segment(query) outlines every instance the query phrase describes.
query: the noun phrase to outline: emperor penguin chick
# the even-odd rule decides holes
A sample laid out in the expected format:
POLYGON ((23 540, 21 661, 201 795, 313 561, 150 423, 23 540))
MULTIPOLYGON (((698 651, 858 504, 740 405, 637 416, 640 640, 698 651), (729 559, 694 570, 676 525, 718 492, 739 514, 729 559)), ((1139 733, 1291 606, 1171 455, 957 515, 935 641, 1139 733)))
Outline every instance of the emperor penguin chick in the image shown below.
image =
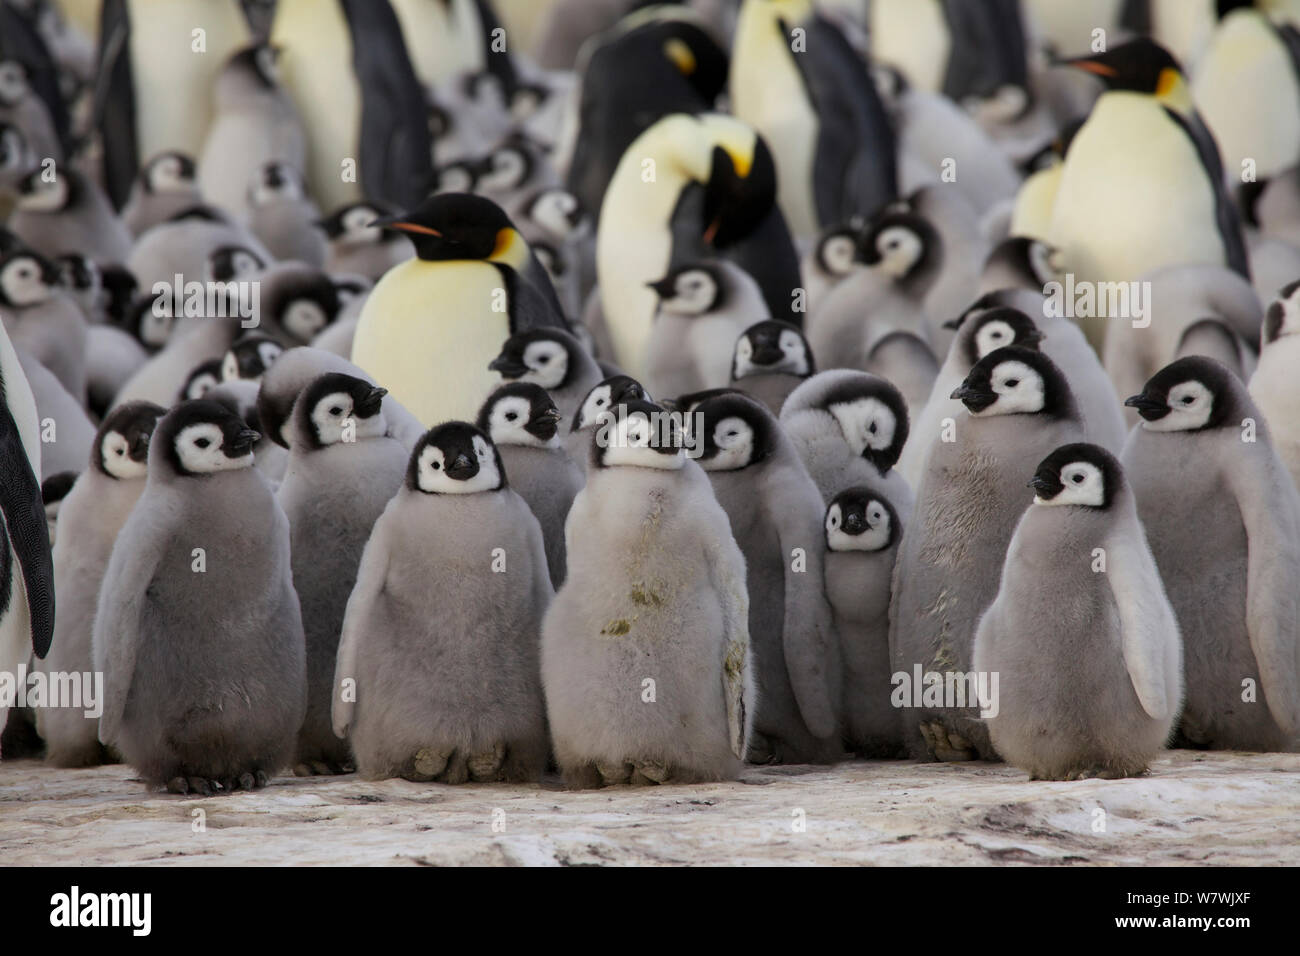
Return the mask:
POLYGON ((1031 779, 1115 778, 1141 775, 1172 733, 1182 702, 1182 647, 1178 624, 1147 543, 1132 494, 1113 455, 1098 445, 1075 443, 1062 446, 1043 459, 1030 482, 1036 495, 1018 524, 1007 550, 999 592, 979 623, 974 643, 974 668, 982 683, 980 702, 993 745, 1006 761, 1028 772, 1031 779))
MULTIPOLYGON (((541 327, 516 333, 506 340, 499 355, 487 367, 496 372, 507 382, 521 381, 538 385, 547 391, 559 410, 563 421, 572 422, 588 393, 606 377, 593 357, 573 335, 559 328, 541 327)), ((584 461, 587 451, 585 446, 581 451, 584 461)))
POLYGON ((429 431, 412 452, 405 482, 376 524, 361 561, 357 583, 348 602, 336 668, 333 723, 336 734, 351 738, 359 772, 369 778, 400 776, 416 781, 536 781, 548 757, 546 722, 538 660, 538 630, 552 595, 540 527, 524 501, 508 487, 500 457, 488 438, 470 424, 450 421, 429 431))
POLYGON ((341 373, 325 373, 310 384, 297 398, 288 428, 290 446, 288 464, 276 495, 289 521, 293 578, 300 601, 306 645, 307 679, 307 713, 298 736, 294 772, 301 776, 352 769, 348 744, 332 734, 331 697, 340 636, 348 599, 356 582, 362 554, 377 519, 401 485, 409 455, 404 445, 388 435, 382 402, 387 391, 364 379, 341 373))
POLYGON ((196 182, 196 168, 193 159, 179 152, 166 151, 155 156, 144 165, 132 186, 128 200, 121 213, 122 222, 136 238, 148 229, 202 203, 202 196, 196 182))
POLYGON ((569 431, 565 438, 566 448, 572 460, 586 472, 590 465, 590 445, 591 435, 604 416, 623 403, 634 400, 649 401, 650 397, 640 383, 627 375, 613 375, 591 388, 572 417, 569 431))
POLYGON ((745 559, 749 604, 749 633, 756 697, 746 760, 753 763, 830 763, 842 755, 834 720, 833 695, 827 679, 833 642, 831 613, 823 587, 822 501, 820 493, 774 416, 763 406, 743 394, 722 394, 705 400, 694 408, 695 426, 703 445, 699 463, 709 475, 715 497, 728 515, 733 536, 745 559))
MULTIPOLYGON (((894 673, 967 674, 971 669, 973 640, 979 617, 997 594, 1002 560, 1017 523, 1029 501, 1021 473, 1025 460, 1039 461, 1059 445, 1082 439, 1082 426, 1069 385, 1058 367, 1038 351, 1013 346, 994 350, 977 362, 953 396, 966 406, 955 418, 952 441, 933 442, 917 491, 915 511, 901 545, 893 582, 890 642, 894 673)), ((945 760, 996 759, 975 701, 967 701, 964 691, 942 704, 903 711, 903 736, 913 757, 945 760)))
POLYGON ((305 708, 304 640, 298 599, 291 577, 288 523, 267 482, 253 464, 251 448, 259 436, 224 405, 199 399, 178 404, 160 421, 151 439, 145 488, 117 538, 100 591, 92 639, 96 669, 104 671, 105 702, 100 724, 100 741, 117 749, 149 785, 206 795, 216 790, 258 787, 289 760, 305 708))
POLYGON ((750 326, 735 342, 730 379, 732 385, 759 401, 778 417, 786 399, 793 390, 816 371, 811 350, 801 331, 792 324, 778 320, 766 320, 750 326))
POLYGON ((1300 745, 1300 505, 1295 486, 1273 447, 1268 425, 1240 380, 1221 364, 1203 357, 1187 357, 1171 363, 1150 379, 1141 393, 1125 401, 1141 415, 1144 422, 1130 434, 1122 458, 1137 500, 1138 511, 1183 635, 1187 694, 1179 729, 1181 743, 1217 749, 1295 751, 1300 745))
POLYGON ((1258 364, 1249 381, 1250 395, 1268 422, 1274 446, 1297 486, 1300 487, 1300 381, 1294 373, 1300 366, 1300 279, 1283 288, 1266 312, 1261 335, 1261 349, 1258 364))
POLYGON ((514 382, 501 387, 490 395, 479 414, 477 427, 491 438, 500 454, 512 487, 527 503, 541 526, 552 584, 557 590, 565 578, 565 524, 573 499, 584 484, 583 471, 573 461, 560 443, 559 434, 560 412, 542 386, 527 382, 514 382))
POLYGON ((294 260, 318 267, 323 266, 327 256, 327 244, 324 236, 316 226, 321 212, 306 194, 301 175, 295 167, 286 162, 270 161, 254 172, 248 192, 249 226, 271 254, 281 260, 294 260))
POLYGON ((648 402, 628 401, 592 437, 587 484, 574 501, 567 524, 567 579, 545 618, 542 637, 542 672, 556 761, 569 787, 597 787, 603 784, 706 781, 737 778, 741 769, 754 700, 749 658, 748 609, 744 559, 731 534, 728 516, 714 498, 706 475, 663 430, 663 409, 648 402))
MULTIPOLYGON (((59 605, 51 651, 38 666, 45 673, 93 672, 92 633, 100 586, 117 536, 145 486, 146 464, 151 433, 166 410, 150 403, 132 402, 115 408, 100 425, 90 456, 90 467, 83 471, 59 506, 60 534, 53 547, 54 579, 59 605)), ((82 707, 36 708, 37 729, 47 746, 46 762, 61 768, 101 764, 105 755, 98 738, 98 719, 86 716, 82 707)))
POLYGON ((833 612, 838 674, 832 672, 832 687, 839 705, 843 745, 847 750, 866 758, 890 758, 902 756, 904 750, 898 711, 891 704, 892 687, 889 642, 889 614, 891 581, 903 528, 896 510, 882 493, 860 486, 843 490, 833 498, 826 511, 824 525, 827 552, 824 559, 825 593, 833 612))

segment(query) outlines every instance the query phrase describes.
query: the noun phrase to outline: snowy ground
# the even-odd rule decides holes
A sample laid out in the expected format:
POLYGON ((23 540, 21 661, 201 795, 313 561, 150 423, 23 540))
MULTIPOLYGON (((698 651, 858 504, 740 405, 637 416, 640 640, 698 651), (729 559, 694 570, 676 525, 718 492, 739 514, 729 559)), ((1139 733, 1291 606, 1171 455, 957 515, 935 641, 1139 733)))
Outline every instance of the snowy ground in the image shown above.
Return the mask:
POLYGON ((1148 777, 1134 780, 1031 784, 1023 773, 1003 765, 858 762, 828 768, 798 767, 749 768, 739 783, 566 793, 555 779, 538 786, 446 785, 340 779, 277 777, 267 790, 201 799, 146 792, 126 766, 56 771, 30 759, 0 764, 0 860, 7 865, 56 864, 686 864, 1300 864, 1300 756, 1174 751, 1160 757, 1148 777), (195 833, 196 809, 204 811, 206 831, 195 833))

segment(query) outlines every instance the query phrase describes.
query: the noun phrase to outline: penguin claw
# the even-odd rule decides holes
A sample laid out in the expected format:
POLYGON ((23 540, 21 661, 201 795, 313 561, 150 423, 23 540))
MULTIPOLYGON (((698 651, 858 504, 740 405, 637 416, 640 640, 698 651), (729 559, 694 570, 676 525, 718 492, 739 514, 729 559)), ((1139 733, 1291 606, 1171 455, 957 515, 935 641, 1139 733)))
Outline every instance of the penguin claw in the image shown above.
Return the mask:
POLYGON ((504 761, 506 749, 503 743, 495 743, 491 751, 472 755, 467 759, 467 765, 470 778, 477 782, 493 781, 499 778, 502 765, 504 761))
POLYGON ((609 786, 629 783, 632 771, 632 766, 626 763, 612 764, 606 764, 597 762, 596 768, 602 780, 603 785, 609 786))
POLYGON ((182 794, 188 793, 189 787, 187 780, 180 775, 169 780, 166 785, 166 790, 171 793, 182 794))
POLYGON ((657 784, 662 784, 668 779, 670 772, 667 764, 658 762, 647 761, 635 763, 635 772, 650 782, 657 784))
POLYGON ((416 782, 431 782, 444 771, 451 753, 431 750, 427 747, 417 752, 414 758, 410 779, 416 782))
POLYGON ((206 779, 195 777, 191 777, 187 779, 189 790, 194 793, 201 796, 210 796, 212 792, 211 786, 206 779))
POLYGON ((920 731, 930 752, 937 760, 945 762, 960 762, 975 759, 974 748, 966 739, 956 732, 951 732, 939 721, 920 723, 920 731))
POLYGON ((239 776, 238 783, 241 789, 248 791, 256 789, 258 785, 255 777, 250 772, 245 772, 239 776))
POLYGON ((454 751, 441 778, 444 783, 457 785, 465 783, 469 780, 469 774, 467 757, 459 751, 454 751))

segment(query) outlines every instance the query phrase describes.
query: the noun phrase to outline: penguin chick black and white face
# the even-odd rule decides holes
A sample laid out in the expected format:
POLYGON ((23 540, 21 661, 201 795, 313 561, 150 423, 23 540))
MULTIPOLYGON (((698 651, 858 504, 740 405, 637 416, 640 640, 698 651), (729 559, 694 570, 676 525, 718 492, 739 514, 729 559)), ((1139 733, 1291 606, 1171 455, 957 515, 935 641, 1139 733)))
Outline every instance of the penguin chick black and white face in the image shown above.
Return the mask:
POLYGON ((561 416, 554 402, 543 387, 527 382, 516 382, 502 386, 492 393, 481 408, 476 426, 488 435, 496 445, 520 445, 536 447, 554 447, 558 445, 558 426, 561 416))
POLYGON ((260 438, 259 433, 249 428, 241 418, 225 405, 205 399, 179 403, 160 422, 151 443, 160 446, 162 456, 174 474, 183 477, 196 477, 250 467, 253 463, 253 447, 260 438))
POLYGON ((464 422, 448 422, 434 428, 421 438, 414 449, 408 469, 408 487, 429 494, 465 494, 498 490, 506 486, 505 473, 497 450, 489 438, 474 426, 464 422))
POLYGON ((635 401, 650 402, 648 394, 640 383, 627 375, 617 375, 606 379, 592 388, 584 399, 571 425, 571 431, 577 431, 596 424, 599 419, 620 405, 635 401))
POLYGON ((702 416, 698 424, 702 429, 704 445, 699 463, 707 471, 728 471, 742 469, 762 462, 770 455, 775 446, 777 423, 765 407, 738 393, 729 393, 705 400, 695 407, 693 417, 702 416))
POLYGON ((155 351, 164 347, 170 338, 174 327, 173 305, 170 297, 164 294, 156 297, 148 296, 140 298, 134 305, 129 326, 141 343, 149 349, 155 351))
POLYGON ((206 395, 208 391, 221 383, 223 379, 223 359, 211 359, 195 367, 188 376, 180 394, 180 400, 192 400, 202 398, 206 395))
POLYGON ((1142 392, 1125 400, 1125 405, 1136 409, 1143 419, 1142 426, 1147 431, 1193 431, 1221 426, 1226 422, 1240 420, 1233 412, 1237 404, 1233 397, 1233 373, 1219 362, 1203 356, 1188 356, 1174 362, 1157 372, 1145 385, 1142 392))
POLYGON ((1053 247, 1037 239, 1021 236, 1006 239, 993 249, 985 261, 984 268, 985 272, 995 269, 1017 279, 1023 287, 1040 289, 1049 282, 1056 281, 1058 274, 1056 264, 1057 254, 1053 247))
POLYGON ((725 305, 724 285, 720 272, 709 264, 699 263, 680 267, 661 279, 647 284, 659 295, 661 309, 666 312, 682 316, 692 317, 718 310, 725 305))
POLYGON ((1043 335, 1030 317, 1019 310, 1006 307, 995 307, 971 316, 970 312, 961 318, 943 324, 947 327, 958 329, 966 359, 972 365, 995 350, 1009 346, 1016 346, 1029 349, 1037 349, 1043 335))
POLYGON ((318 449, 340 443, 349 444, 365 438, 381 437, 388 431, 381 404, 388 391, 362 379, 342 373, 327 373, 314 380, 300 395, 295 404, 294 410, 301 433, 306 436, 310 447, 318 449))
POLYGON ((996 349, 977 362, 961 385, 949 397, 962 401, 972 415, 990 417, 999 415, 1044 413, 1060 416, 1073 413, 1073 400, 1063 376, 1054 364, 1040 352, 1014 346, 996 349))
POLYGON ((566 190, 556 187, 540 190, 527 207, 526 216, 533 222, 557 238, 564 238, 573 233, 582 223, 585 213, 577 197, 566 190))
POLYGON ((836 552, 852 551, 869 552, 883 550, 895 542, 901 530, 896 511, 890 502, 877 492, 864 487, 854 487, 838 493, 832 500, 826 512, 824 526, 828 550, 836 552))
POLYGON ((660 406, 645 400, 631 399, 618 404, 593 434, 592 461, 596 468, 621 467, 638 467, 662 470, 679 470, 686 464, 682 438, 673 418, 660 406))
POLYGON ((196 187, 196 167, 193 159, 179 152, 168 151, 156 155, 147 164, 141 172, 141 182, 146 192, 153 194, 187 193, 196 187))
POLYGON ((248 277, 265 269, 266 264, 258 255, 248 248, 240 246, 223 246, 213 251, 208 260, 208 275, 210 280, 218 282, 228 282, 248 277))
POLYGON ((577 340, 561 330, 538 328, 515 334, 506 341, 501 352, 488 366, 489 370, 496 371, 507 381, 517 380, 536 384, 547 390, 562 389, 569 381, 570 372, 577 364, 573 359, 573 353, 582 347, 577 340))
POLYGON ((858 233, 853 227, 846 226, 826 233, 818 241, 815 254, 818 263, 825 272, 836 276, 845 276, 858 266, 858 233))
POLYGON ((97 294, 102 285, 101 275, 98 267, 90 258, 78 253, 70 253, 59 256, 54 262, 58 285, 79 296, 93 296, 97 294))
POLYGON ((466 260, 487 260, 501 257, 516 243, 526 245, 501 207, 486 197, 465 193, 441 193, 427 199, 408 213, 384 217, 375 221, 375 225, 405 233, 412 243, 419 259, 429 261, 466 260))
POLYGON ((884 380, 847 382, 830 390, 823 398, 821 406, 834 417, 851 451, 871 462, 882 474, 892 468, 901 454, 908 435, 909 425, 905 403, 899 391, 884 380))
POLYGON ((361 202, 346 205, 334 211, 331 215, 320 221, 320 226, 330 241, 343 246, 363 246, 398 240, 401 237, 394 233, 388 233, 374 224, 376 220, 387 213, 372 204, 361 202))
POLYGON ((866 264, 880 269, 895 279, 902 279, 934 271, 938 265, 938 233, 921 217, 909 212, 890 212, 876 219, 868 228, 863 237, 861 248, 861 258, 866 264))
POLYGON ((53 265, 38 254, 29 250, 18 249, 0 258, 0 305, 16 308, 24 308, 41 304, 49 299, 53 293, 58 277, 57 271, 53 265))
POLYGON ((283 162, 273 161, 264 164, 254 173, 249 192, 250 204, 254 207, 264 206, 272 202, 295 201, 303 198, 305 192, 301 174, 292 166, 283 162))
POLYGON ((1282 288, 1274 302, 1270 304, 1266 312, 1262 330, 1262 343, 1265 347, 1282 336, 1300 334, 1300 279, 1282 288))
POLYGON ((750 375, 781 372, 807 378, 815 371, 811 350, 801 331, 792 324, 778 320, 766 320, 749 327, 738 339, 733 357, 732 382, 750 375))
POLYGON ((341 306, 338 289, 327 273, 309 269, 301 276, 277 283, 268 301, 273 317, 284 331, 303 344, 308 344, 328 325, 336 319, 341 306))
POLYGON ((251 334, 243 337, 234 343, 223 359, 221 369, 222 381, 244 380, 259 381, 265 370, 271 366, 284 350, 279 343, 267 336, 258 334, 251 334))
POLYGON ((1029 484, 1035 491, 1034 504, 1048 506, 1070 505, 1105 509, 1109 507, 1121 480, 1121 470, 1118 461, 1105 449, 1091 443, 1073 443, 1062 446, 1054 451, 1041 462, 1029 484))
POLYGON ((113 479, 126 480, 143 477, 146 473, 150 440, 159 420, 167 412, 162 407, 149 402, 136 401, 127 403, 114 409, 101 424, 97 433, 91 459, 92 466, 113 479))
POLYGON ((73 195, 72 174, 65 170, 58 170, 52 178, 46 179, 45 168, 37 168, 29 173, 20 180, 16 208, 24 212, 37 213, 58 213, 69 206, 73 195))

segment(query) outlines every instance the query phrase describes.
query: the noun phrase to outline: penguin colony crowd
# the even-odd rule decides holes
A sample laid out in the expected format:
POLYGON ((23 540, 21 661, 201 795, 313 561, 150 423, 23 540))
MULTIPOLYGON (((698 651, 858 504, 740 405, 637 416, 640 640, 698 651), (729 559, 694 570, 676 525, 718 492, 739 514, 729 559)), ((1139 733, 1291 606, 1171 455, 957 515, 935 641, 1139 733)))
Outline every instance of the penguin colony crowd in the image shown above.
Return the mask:
POLYGON ((535 781, 553 765, 571 787, 734 779, 746 763, 828 763, 853 757, 1007 761, 1037 779, 1138 776, 1164 746, 1284 752, 1300 741, 1300 0, 711 0, 659 5, 609 0, 0 0, 0 456, 5 537, 0 555, 0 688, 103 683, 100 702, 6 698, 10 749, 37 738, 54 767, 125 761, 152 787, 200 794, 258 787, 280 771, 446 781, 535 781))

